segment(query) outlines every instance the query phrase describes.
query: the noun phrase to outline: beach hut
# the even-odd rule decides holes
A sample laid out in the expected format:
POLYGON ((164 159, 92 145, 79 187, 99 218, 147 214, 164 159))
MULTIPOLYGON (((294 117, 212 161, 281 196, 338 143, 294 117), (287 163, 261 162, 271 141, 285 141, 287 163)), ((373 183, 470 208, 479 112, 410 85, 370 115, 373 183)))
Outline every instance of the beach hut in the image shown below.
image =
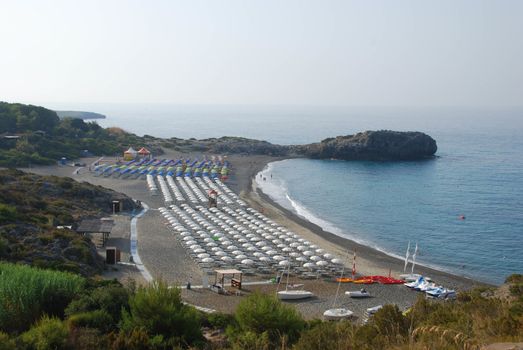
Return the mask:
POLYGON ((146 159, 151 157, 151 152, 144 147, 143 147, 138 150, 138 154, 142 159, 146 159))
POLYGON ((129 149, 125 151, 123 157, 125 161, 129 161, 135 159, 137 156, 138 152, 131 147, 129 147, 129 149))

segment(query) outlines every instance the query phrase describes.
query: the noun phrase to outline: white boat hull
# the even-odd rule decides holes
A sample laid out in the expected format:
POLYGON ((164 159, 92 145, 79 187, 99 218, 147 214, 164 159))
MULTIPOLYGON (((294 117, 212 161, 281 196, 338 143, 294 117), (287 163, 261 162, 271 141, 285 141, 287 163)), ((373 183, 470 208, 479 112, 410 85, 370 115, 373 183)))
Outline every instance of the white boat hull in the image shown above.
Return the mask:
POLYGON ((343 308, 333 308, 335 309, 330 309, 325 311, 323 314, 324 319, 327 320, 332 321, 336 321, 350 318, 353 314, 353 312, 347 309, 343 308))
POLYGON ((355 291, 348 291, 344 293, 352 298, 369 298, 370 296, 371 295, 367 292, 355 291))
POLYGON ((276 294, 280 300, 296 300, 309 298, 313 296, 313 293, 308 291, 302 290, 289 290, 285 291, 280 291, 276 294))

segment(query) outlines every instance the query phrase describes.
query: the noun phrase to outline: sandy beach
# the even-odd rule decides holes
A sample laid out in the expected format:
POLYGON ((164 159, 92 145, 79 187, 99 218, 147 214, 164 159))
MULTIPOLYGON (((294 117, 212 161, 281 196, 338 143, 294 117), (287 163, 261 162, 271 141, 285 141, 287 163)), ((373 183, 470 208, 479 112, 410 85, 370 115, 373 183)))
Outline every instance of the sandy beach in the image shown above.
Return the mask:
MULTIPOLYGON (((66 166, 54 166, 38 167, 24 170, 44 175, 68 176, 79 181, 85 181, 124 193, 147 204, 151 209, 137 221, 138 239, 138 251, 144 265, 154 278, 161 278, 171 284, 184 286, 190 281, 193 286, 201 285, 207 279, 212 284, 214 277, 203 272, 195 262, 191 259, 181 241, 167 225, 157 208, 165 206, 162 196, 154 196, 148 191, 143 179, 122 179, 110 177, 94 177, 87 167, 99 158, 90 158, 81 160, 89 165, 83 169, 66 166)), ((347 272, 352 268, 352 251, 357 253, 357 273, 363 275, 388 275, 390 270, 393 277, 403 273, 403 261, 352 241, 325 231, 275 203, 257 188, 252 178, 270 162, 280 160, 280 158, 265 156, 248 156, 235 155, 227 157, 232 165, 232 174, 226 184, 253 208, 264 213, 269 218, 329 252, 347 260, 347 272)), ((338 301, 335 307, 347 307, 354 312, 357 317, 361 317, 366 308, 389 303, 397 304, 402 310, 407 308, 421 295, 401 285, 382 285, 376 284, 364 286, 374 297, 367 299, 357 300, 351 299, 344 295, 344 291, 357 290, 361 286, 350 284, 341 284, 338 301)), ((256 291, 273 294, 278 289, 284 289, 285 285, 265 284, 249 284, 249 282, 261 283, 275 276, 260 275, 244 276, 245 283, 240 295, 228 296, 218 295, 207 289, 193 288, 182 292, 183 297, 188 303, 225 312, 231 312, 244 296, 256 291)), ((293 277, 292 283, 304 284, 304 289, 312 291, 316 296, 311 299, 293 303, 306 319, 320 318, 325 310, 332 307, 338 284, 332 279, 300 280, 293 277)), ((465 290, 484 283, 417 265, 415 272, 431 277, 436 283, 459 290, 465 290)), ((116 225, 107 243, 108 246, 117 246, 122 252, 122 261, 128 262, 129 248, 129 213, 117 215, 116 225)), ((106 277, 124 279, 133 278, 139 283, 145 282, 139 271, 126 263, 107 270, 106 277)), ((178 159, 182 154, 166 150, 165 158, 178 159)), ((183 154, 186 158, 191 154, 183 154)))

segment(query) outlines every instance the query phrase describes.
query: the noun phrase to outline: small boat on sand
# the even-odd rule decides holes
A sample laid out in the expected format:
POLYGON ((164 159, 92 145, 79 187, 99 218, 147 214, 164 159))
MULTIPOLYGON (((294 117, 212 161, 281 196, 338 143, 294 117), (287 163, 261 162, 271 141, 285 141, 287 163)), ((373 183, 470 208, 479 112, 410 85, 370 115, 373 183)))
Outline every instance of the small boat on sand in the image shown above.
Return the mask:
POLYGON ((336 321, 349 318, 353 316, 353 312, 345 308, 332 308, 334 309, 329 309, 324 312, 323 315, 324 319, 327 320, 332 321, 336 321))
MULTIPOLYGON (((352 317, 353 312, 346 308, 340 307, 336 307, 337 302, 340 288, 341 284, 345 279, 350 279, 343 277, 344 269, 344 264, 341 272, 340 277, 336 279, 338 281, 338 285, 332 308, 325 311, 323 314, 324 319, 328 321, 340 321, 352 317)), ((355 272, 355 263, 356 255, 354 252, 353 262, 353 278, 355 272)), ((350 278, 351 282, 354 279, 350 278)))
POLYGON ((313 293, 309 291, 303 290, 285 290, 283 291, 279 291, 277 294, 279 299, 282 300, 296 300, 309 298, 313 296, 313 293))
POLYGON ((363 289, 359 291, 349 291, 345 292, 345 294, 352 298, 367 298, 371 297, 370 293, 368 292, 364 289, 363 289))

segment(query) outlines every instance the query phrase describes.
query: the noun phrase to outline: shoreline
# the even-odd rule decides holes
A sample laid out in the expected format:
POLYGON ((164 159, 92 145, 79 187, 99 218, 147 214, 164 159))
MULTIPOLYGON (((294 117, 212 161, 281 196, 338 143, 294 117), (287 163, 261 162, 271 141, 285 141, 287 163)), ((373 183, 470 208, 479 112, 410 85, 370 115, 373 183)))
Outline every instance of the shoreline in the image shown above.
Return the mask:
MULTIPOLYGON (((404 260, 390 255, 386 253, 325 230, 316 224, 311 222, 300 216, 296 213, 282 206, 267 195, 257 186, 255 178, 257 174, 267 167, 269 163, 293 158, 281 157, 272 157, 272 159, 259 160, 255 166, 250 168, 249 173, 239 174, 236 176, 245 176, 249 178, 248 185, 245 184, 245 180, 238 182, 236 189, 241 196, 255 208, 260 209, 269 210, 273 214, 267 216, 273 216, 278 214, 296 225, 302 230, 308 231, 314 235, 321 241, 325 241, 337 247, 339 252, 346 254, 348 250, 351 253, 355 251, 357 255, 357 270, 369 275, 377 274, 375 270, 379 270, 383 274, 388 274, 389 270, 396 276, 403 273, 404 260)), ((439 284, 443 284, 444 286, 461 290, 466 290, 480 286, 496 286, 489 283, 458 275, 419 264, 416 264, 415 272, 430 277, 439 284)))

